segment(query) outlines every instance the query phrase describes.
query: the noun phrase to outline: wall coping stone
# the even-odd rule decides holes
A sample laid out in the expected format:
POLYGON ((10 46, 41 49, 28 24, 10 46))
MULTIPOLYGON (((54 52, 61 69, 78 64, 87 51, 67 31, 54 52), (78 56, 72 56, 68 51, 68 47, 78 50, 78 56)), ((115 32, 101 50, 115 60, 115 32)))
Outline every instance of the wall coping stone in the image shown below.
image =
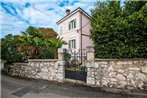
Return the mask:
POLYGON ((12 63, 15 64, 29 64, 27 63, 12 63))
POLYGON ((54 62, 58 61, 58 59, 28 59, 28 62, 54 62))
POLYGON ((7 61, 8 60, 4 60, 0 59, 1 64, 2 63, 6 63, 7 61))
POLYGON ((95 58, 95 61, 130 61, 143 60, 147 60, 147 58, 130 58, 118 59, 105 59, 95 58))
POLYGON ((58 51, 58 53, 64 53, 65 49, 63 48, 59 48, 58 51))

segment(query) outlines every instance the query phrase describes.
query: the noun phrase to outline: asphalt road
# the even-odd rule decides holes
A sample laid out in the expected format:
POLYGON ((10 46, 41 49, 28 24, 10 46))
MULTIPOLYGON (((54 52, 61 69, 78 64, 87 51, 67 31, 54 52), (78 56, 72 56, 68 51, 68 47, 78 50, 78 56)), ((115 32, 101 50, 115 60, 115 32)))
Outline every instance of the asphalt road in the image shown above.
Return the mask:
POLYGON ((8 75, 6 75, 2 74, 1 77, 1 98, 144 98, 146 97, 137 96, 133 96, 123 95, 107 93, 91 87, 81 86, 83 85, 77 85, 69 83, 63 83, 51 82, 40 80, 29 80, 14 78, 8 75))

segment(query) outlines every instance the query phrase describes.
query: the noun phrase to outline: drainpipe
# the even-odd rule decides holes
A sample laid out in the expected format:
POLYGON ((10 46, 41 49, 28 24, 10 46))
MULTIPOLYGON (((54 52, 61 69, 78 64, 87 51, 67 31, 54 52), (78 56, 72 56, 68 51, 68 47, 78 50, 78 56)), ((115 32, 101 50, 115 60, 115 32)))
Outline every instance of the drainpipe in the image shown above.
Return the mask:
POLYGON ((80 24, 80 38, 81 36, 80 40, 81 39, 80 43, 81 47, 80 46, 81 50, 81 65, 82 63, 82 11, 80 14, 80 21, 81 19, 80 24))

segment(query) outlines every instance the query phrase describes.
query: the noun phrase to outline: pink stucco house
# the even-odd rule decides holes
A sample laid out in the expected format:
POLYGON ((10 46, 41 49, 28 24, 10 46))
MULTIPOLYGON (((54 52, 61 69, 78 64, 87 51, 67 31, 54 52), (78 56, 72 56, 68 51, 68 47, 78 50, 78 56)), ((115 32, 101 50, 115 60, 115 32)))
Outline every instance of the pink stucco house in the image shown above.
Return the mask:
POLYGON ((64 38, 62 39, 68 43, 68 44, 61 46, 64 48, 69 49, 75 51, 81 50, 82 49, 86 49, 87 46, 93 46, 93 42, 89 35, 90 35, 91 24, 90 26, 90 24, 91 16, 82 9, 80 7, 71 12, 70 11, 69 9, 66 9, 66 16, 61 19, 58 21, 57 22, 57 26, 58 24, 60 29, 59 33, 59 37, 62 38, 64 38))

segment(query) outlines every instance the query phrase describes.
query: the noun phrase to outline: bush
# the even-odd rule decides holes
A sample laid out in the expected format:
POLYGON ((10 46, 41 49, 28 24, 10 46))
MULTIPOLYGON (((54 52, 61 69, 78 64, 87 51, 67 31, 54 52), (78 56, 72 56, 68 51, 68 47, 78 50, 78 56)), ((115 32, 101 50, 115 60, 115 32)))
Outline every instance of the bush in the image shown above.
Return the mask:
POLYGON ((42 50, 41 48, 41 53, 39 58, 42 59, 54 59, 55 57, 54 53, 55 51, 51 48, 43 48, 42 50))
POLYGON ((121 6, 120 5, 120 1, 106 1, 102 2, 97 2, 95 8, 91 10, 92 14, 92 21, 91 23, 92 27, 91 32, 93 41, 94 41, 96 53, 96 57, 99 58, 147 58, 147 11, 147 2, 145 1, 126 1, 126 2, 123 7, 121 6))

